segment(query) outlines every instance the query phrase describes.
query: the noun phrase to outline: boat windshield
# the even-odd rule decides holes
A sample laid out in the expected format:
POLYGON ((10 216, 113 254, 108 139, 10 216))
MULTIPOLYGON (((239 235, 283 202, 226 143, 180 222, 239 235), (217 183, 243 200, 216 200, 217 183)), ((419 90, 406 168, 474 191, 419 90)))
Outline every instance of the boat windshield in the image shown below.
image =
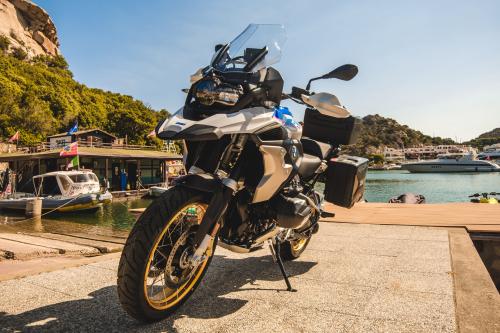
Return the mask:
POLYGON ((44 177, 39 177, 33 178, 36 192, 37 195, 45 197, 51 196, 60 195, 62 194, 58 184, 56 176, 46 176, 44 177))
POLYGON ((462 154, 446 154, 444 155, 438 155, 438 157, 439 159, 448 160, 460 159, 464 157, 464 155, 462 154))
POLYGON ((286 40, 286 33, 283 25, 277 24, 250 24, 243 32, 227 45, 218 50, 214 55, 211 62, 212 67, 222 71, 229 71, 234 70, 254 72, 280 61, 282 47, 286 40))
POLYGON ((71 175, 68 177, 75 183, 81 183, 93 181, 98 181, 97 176, 96 176, 93 174, 87 173, 89 174, 84 173, 83 174, 79 174, 71 175))

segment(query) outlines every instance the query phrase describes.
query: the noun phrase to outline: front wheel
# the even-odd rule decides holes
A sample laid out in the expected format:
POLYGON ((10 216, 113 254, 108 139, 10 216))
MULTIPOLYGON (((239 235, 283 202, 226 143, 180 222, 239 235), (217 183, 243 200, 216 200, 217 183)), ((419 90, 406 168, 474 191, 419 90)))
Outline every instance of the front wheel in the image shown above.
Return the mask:
POLYGON ((148 322, 160 320, 171 314, 189 298, 201 281, 212 259, 216 244, 215 239, 209 246, 205 258, 199 265, 192 267, 189 260, 195 249, 192 241, 205 213, 208 203, 208 198, 199 192, 175 186, 153 202, 140 217, 130 233, 122 253, 118 270, 118 295, 123 308, 133 317, 140 321, 148 322))

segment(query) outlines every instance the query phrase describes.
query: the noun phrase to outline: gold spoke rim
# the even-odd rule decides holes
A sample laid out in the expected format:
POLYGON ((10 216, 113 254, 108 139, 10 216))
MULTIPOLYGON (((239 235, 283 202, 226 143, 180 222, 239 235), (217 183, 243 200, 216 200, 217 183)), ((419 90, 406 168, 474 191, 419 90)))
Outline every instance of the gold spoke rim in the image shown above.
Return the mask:
POLYGON ((305 245, 307 241, 307 239, 298 239, 300 240, 292 241, 291 240, 292 249, 296 252, 300 251, 305 245))
MULTIPOLYGON (((164 310, 177 304, 193 287, 202 275, 208 260, 208 257, 195 269, 188 273, 186 282, 174 289, 166 285, 166 264, 158 273, 158 268, 153 265, 163 262, 168 263, 171 254, 166 254, 162 252, 162 248, 169 246, 173 247, 186 232, 189 232, 189 228, 197 224, 199 225, 206 211, 207 205, 203 203, 192 203, 184 206, 171 218, 155 241, 150 253, 144 276, 144 294, 147 301, 150 306, 158 310, 164 310), (186 221, 186 217, 193 217, 192 208, 196 209, 196 220, 186 221), (177 230, 180 234, 175 243, 172 239, 172 235, 177 230), (152 271, 155 276, 149 276, 152 271), (158 261, 157 253, 161 259, 158 261)), ((209 250, 210 253, 212 245, 211 244, 209 250)))

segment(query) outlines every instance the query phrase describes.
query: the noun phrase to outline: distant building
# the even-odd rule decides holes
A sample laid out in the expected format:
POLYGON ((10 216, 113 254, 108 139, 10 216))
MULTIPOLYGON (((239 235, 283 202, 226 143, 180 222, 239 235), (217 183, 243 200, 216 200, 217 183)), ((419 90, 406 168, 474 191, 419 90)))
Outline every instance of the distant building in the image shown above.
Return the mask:
POLYGON ((47 137, 48 142, 50 147, 53 148, 63 147, 71 143, 76 141, 88 144, 88 145, 98 147, 104 144, 110 144, 117 143, 117 137, 100 129, 91 129, 89 130, 77 131, 69 135, 66 133, 62 133, 54 135, 47 137))
POLYGON ((49 136, 46 143, 42 143, 36 146, 28 147, 18 147, 17 151, 11 152, 0 152, 0 162, 8 163, 10 169, 14 170, 18 175, 18 182, 17 187, 18 191, 30 192, 32 188, 31 180, 32 176, 48 172, 66 169, 71 157, 59 157, 62 147, 73 142, 78 142, 78 152, 80 168, 90 169, 94 171, 101 181, 107 179, 112 190, 116 191, 146 187, 156 184, 165 183, 170 178, 181 172, 182 166, 182 157, 173 145, 167 145, 162 149, 151 146, 128 145, 113 135, 99 129, 92 129, 76 132, 71 135, 65 133, 49 136))
POLYGON ((405 160, 405 155, 403 150, 402 149, 398 149, 387 147, 385 147, 384 152, 384 160, 388 162, 397 162, 405 160))
POLYGON ((403 149, 399 149, 386 147, 384 150, 384 157, 386 161, 390 161, 395 162, 407 159, 411 160, 418 159, 432 159, 436 158, 438 154, 457 153, 461 153, 469 151, 471 148, 470 146, 462 145, 439 145, 435 146, 429 145, 428 146, 408 147, 403 149))

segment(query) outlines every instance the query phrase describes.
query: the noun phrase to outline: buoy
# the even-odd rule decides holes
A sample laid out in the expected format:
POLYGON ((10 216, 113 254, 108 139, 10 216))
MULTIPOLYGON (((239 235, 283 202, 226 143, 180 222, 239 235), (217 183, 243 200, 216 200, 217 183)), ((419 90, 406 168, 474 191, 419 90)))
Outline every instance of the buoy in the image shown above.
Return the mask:
POLYGON ((27 200, 25 211, 25 216, 30 217, 41 216, 42 212, 42 199, 37 197, 27 200))

